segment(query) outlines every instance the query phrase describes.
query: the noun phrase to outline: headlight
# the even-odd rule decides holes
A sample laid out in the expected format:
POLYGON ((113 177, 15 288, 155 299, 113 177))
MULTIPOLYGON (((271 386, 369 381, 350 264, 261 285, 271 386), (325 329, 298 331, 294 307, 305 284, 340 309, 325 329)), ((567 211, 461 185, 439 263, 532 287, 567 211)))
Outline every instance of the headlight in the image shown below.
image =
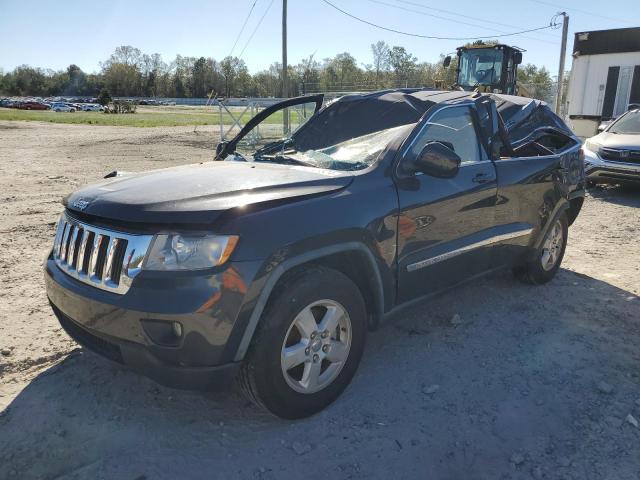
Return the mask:
POLYGON ((150 251, 143 265, 144 270, 168 271, 179 270, 194 270, 205 269, 224 264, 228 259, 236 246, 239 237, 235 236, 202 235, 192 234, 159 234, 154 237, 150 251))
POLYGON ((601 144, 591 140, 586 140, 584 146, 584 148, 592 152, 597 154, 598 153, 601 146, 601 144))

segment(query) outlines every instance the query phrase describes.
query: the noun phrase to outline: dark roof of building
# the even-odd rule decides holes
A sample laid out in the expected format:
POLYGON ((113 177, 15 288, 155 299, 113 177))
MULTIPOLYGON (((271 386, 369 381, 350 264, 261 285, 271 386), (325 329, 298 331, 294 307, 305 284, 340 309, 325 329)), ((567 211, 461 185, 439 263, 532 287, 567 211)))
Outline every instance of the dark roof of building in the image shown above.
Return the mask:
POLYGON ((640 52, 640 27, 627 28, 581 32, 575 33, 573 51, 574 56, 614 53, 640 52))

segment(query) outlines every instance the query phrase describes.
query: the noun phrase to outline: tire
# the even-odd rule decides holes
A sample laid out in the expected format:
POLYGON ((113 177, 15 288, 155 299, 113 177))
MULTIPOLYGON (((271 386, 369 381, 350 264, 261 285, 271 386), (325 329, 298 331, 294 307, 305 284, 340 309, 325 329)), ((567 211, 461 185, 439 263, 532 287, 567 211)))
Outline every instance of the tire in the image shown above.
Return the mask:
POLYGON ((338 271, 318 266, 307 266, 299 269, 282 282, 274 291, 264 312, 240 373, 240 385, 247 397, 257 405, 282 418, 289 419, 303 418, 315 414, 333 402, 349 384, 359 364, 365 345, 367 314, 362 296, 356 285, 347 277, 338 271), (336 328, 321 329, 323 321, 328 322, 336 328), (286 351, 291 355, 288 361, 286 351), (287 368, 288 362, 293 366, 287 368))
POLYGON ((568 234, 568 220, 567 220, 566 212, 561 214, 554 224, 549 230, 537 255, 535 260, 528 262, 524 265, 514 268, 513 272, 517 279, 528 284, 539 285, 549 282, 556 274, 561 264, 567 244, 568 234), (561 234, 561 238, 557 237, 561 234))

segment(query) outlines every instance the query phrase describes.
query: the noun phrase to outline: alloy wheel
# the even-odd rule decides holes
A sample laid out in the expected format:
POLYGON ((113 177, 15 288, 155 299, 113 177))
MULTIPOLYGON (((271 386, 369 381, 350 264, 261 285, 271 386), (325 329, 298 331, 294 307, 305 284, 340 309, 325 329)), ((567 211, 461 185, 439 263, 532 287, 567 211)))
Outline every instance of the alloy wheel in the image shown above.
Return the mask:
POLYGON ((332 300, 325 299, 314 302, 308 305, 298 313, 289 327, 284 340, 281 351, 281 370, 288 385, 295 391, 305 394, 310 394, 320 391, 329 385, 337 378, 346 362, 348 357, 351 345, 352 331, 351 321, 347 312, 343 306, 332 300))
POLYGON ((561 221, 557 220, 549 234, 545 240, 542 251, 541 260, 542 268, 546 271, 553 269, 559 258, 561 253, 563 242, 563 230, 561 221))

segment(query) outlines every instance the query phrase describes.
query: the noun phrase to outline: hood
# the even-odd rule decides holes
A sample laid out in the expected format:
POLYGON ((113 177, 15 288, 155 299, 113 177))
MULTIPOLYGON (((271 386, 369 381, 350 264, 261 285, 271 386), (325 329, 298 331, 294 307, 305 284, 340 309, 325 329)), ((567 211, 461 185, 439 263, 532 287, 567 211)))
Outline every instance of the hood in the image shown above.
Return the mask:
POLYGON ((636 150, 640 150, 640 134, 618 134, 606 132, 602 132, 591 139, 593 141, 599 143, 604 147, 621 149, 636 150))
POLYGON ((349 186, 353 177, 350 173, 308 167, 248 162, 212 162, 204 164, 189 165, 115 177, 80 189, 64 199, 65 206, 70 210, 107 219, 136 223, 173 224, 211 224, 220 214, 228 209, 276 200, 293 199, 315 194, 331 192, 349 186))

